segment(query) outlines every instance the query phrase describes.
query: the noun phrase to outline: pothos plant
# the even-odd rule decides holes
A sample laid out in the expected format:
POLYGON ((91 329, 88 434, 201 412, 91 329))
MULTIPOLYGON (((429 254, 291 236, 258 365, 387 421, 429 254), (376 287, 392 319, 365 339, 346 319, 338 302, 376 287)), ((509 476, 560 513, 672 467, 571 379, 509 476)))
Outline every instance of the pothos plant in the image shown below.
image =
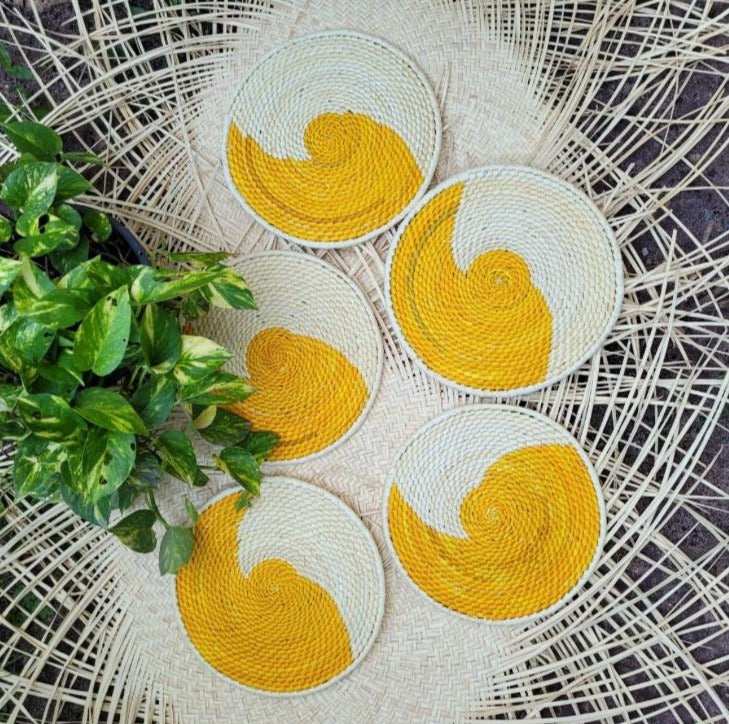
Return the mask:
POLYGON ((112 224, 105 214, 75 206, 69 202, 91 186, 71 165, 100 163, 92 154, 64 153, 60 135, 36 122, 18 121, 0 126, 20 155, 0 171, 0 436, 16 448, 11 472, 16 500, 25 497, 66 504, 85 520, 107 528, 114 511, 125 511, 141 497, 145 504, 108 529, 124 543, 137 552, 152 552, 157 546, 155 523, 160 522, 165 530, 158 553, 161 573, 176 573, 192 554, 197 510, 183 494, 190 525, 173 526, 161 515, 154 495, 168 475, 190 486, 205 486, 210 469, 221 469, 241 484, 240 506, 247 506, 260 489, 260 465, 277 442, 274 434, 251 430, 248 422, 224 407, 244 400, 253 390, 246 381, 221 369, 232 354, 206 337, 182 333, 186 320, 195 320, 212 306, 240 309, 256 308, 249 288, 233 269, 223 264, 225 253, 168 253, 171 269, 123 262, 112 224), (220 448, 209 469, 199 463, 190 437, 193 431, 220 448), (184 407, 192 421, 181 427, 167 424, 177 407, 184 407))

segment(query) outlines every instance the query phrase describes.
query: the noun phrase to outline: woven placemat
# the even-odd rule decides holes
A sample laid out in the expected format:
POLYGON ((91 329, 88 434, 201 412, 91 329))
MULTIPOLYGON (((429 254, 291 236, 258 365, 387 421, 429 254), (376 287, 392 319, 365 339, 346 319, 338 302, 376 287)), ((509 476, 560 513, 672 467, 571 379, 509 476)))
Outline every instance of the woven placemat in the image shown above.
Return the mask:
POLYGON ((230 261, 250 286, 258 308, 255 312, 213 308, 195 327, 198 332, 210 337, 230 350, 234 356, 228 365, 230 371, 250 380, 256 390, 247 400, 230 408, 250 421, 255 429, 275 431, 280 439, 270 458, 274 461, 292 461, 316 456, 344 440, 356 430, 370 408, 379 385, 383 355, 382 342, 373 310, 360 288, 350 279, 330 265, 312 256, 294 252, 274 251, 230 261))
POLYGON ((551 612, 584 583, 597 564, 605 532, 605 508, 596 474, 584 452, 565 430, 541 414, 525 409, 490 404, 452 410, 430 421, 413 436, 395 460, 385 489, 384 522, 388 542, 404 574, 422 593, 453 612, 493 622, 523 621, 551 612))
POLYGON ((251 214, 266 227, 292 241, 313 246, 345 246, 373 237, 399 220, 426 189, 434 171, 440 147, 441 123, 436 98, 424 74, 407 56, 382 40, 346 31, 331 31, 303 37, 277 48, 252 67, 235 96, 226 126, 225 153, 229 186, 251 214))
POLYGON ((611 228, 596 206, 577 188, 551 175, 531 168, 502 166, 477 169, 453 177, 428 193, 402 224, 389 254, 386 275, 386 295, 396 331, 409 353, 426 370, 444 382, 473 393, 506 395, 524 393, 549 385, 574 371, 598 350, 618 317, 623 292, 622 260, 611 228))
POLYGON ((195 528, 196 547, 192 558, 178 573, 176 587, 179 612, 190 640, 201 657, 220 673, 246 687, 271 694, 281 695, 311 692, 343 677, 361 661, 377 637, 384 609, 384 574, 378 550, 371 536, 354 512, 336 497, 318 487, 291 478, 271 477, 264 479, 265 494, 254 501, 250 509, 235 510, 240 490, 228 490, 215 497, 202 512, 195 528))

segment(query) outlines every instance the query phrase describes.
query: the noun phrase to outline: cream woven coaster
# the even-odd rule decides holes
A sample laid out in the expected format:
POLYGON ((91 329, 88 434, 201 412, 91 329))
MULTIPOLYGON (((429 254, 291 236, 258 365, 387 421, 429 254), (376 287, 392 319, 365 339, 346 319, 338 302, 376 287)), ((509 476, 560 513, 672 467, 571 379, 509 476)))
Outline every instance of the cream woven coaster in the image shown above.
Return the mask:
POLYGON ((246 687, 275 695, 298 694, 319 689, 345 676, 362 660, 376 639, 384 609, 384 574, 378 550, 371 536, 354 512, 336 497, 318 487, 289 478, 273 477, 264 479, 265 494, 254 501, 250 509, 237 511, 235 505, 240 490, 228 490, 215 497, 202 512, 195 528, 196 546, 192 559, 179 572, 176 582, 178 607, 188 636, 200 656, 220 673, 246 687))
POLYGON ((379 385, 383 355, 382 342, 373 310, 361 290, 353 281, 330 265, 312 256, 274 250, 231 261, 251 288, 258 308, 256 312, 213 308, 195 327, 198 332, 210 337, 230 350, 234 356, 228 365, 229 371, 251 380, 256 390, 247 400, 230 408, 250 421, 255 429, 273 431, 279 435, 279 441, 271 457, 272 461, 291 461, 314 457, 342 442, 356 430, 370 409, 379 385))
POLYGON ((381 40, 347 31, 331 31, 303 37, 275 49, 252 67, 235 96, 226 126, 225 153, 228 184, 247 210, 266 227, 292 241, 312 246, 344 246, 371 238, 398 221, 427 188, 434 171, 440 147, 441 125, 438 103, 424 74, 405 54, 381 40))
POLYGON ((391 248, 386 270, 386 297, 395 328, 407 351, 422 367, 443 382, 478 394, 513 395, 542 388, 573 372, 599 349, 617 319, 623 295, 623 274, 620 253, 611 228, 596 206, 577 188, 551 175, 528 167, 501 167, 479 168, 454 177, 432 190, 405 219, 391 248))
POLYGON ((599 483, 588 458, 571 435, 540 413, 516 407, 481 405, 449 411, 420 428, 397 457, 386 484, 383 511, 388 543, 403 573, 423 594, 455 613, 493 622, 516 622, 551 613, 583 584, 597 565, 605 533, 605 509, 599 483))

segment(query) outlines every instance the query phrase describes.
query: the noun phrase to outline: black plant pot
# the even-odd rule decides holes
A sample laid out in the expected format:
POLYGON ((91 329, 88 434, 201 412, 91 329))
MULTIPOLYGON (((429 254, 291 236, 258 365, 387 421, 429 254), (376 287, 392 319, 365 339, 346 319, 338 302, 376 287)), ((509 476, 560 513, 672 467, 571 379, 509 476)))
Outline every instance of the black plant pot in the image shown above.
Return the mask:
POLYGON ((145 265, 150 265, 151 261, 145 249, 139 241, 123 223, 110 216, 111 225, 115 236, 119 238, 128 248, 133 258, 133 263, 145 265))
MULTIPOLYGON (((92 255, 99 255, 107 261, 114 264, 122 263, 131 264, 151 265, 151 260, 143 246, 130 230, 120 221, 109 214, 109 218, 113 231, 111 236, 106 242, 93 246, 92 255)), ((90 209, 84 206, 76 205, 76 209, 81 215, 90 209)))

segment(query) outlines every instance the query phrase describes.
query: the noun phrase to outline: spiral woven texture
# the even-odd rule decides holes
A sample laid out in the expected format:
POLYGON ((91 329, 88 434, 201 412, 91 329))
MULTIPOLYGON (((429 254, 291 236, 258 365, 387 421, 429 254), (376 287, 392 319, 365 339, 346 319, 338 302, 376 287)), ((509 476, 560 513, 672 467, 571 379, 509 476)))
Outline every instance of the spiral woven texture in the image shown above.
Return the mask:
POLYGON ((256 390, 245 402, 230 407, 259 429, 271 430, 279 435, 279 442, 272 454, 272 460, 294 460, 320 454, 352 434, 368 411, 379 384, 382 362, 382 344, 373 311, 357 285, 328 264, 313 257, 283 252, 270 252, 232 261, 253 292, 259 311, 212 310, 196 327, 199 332, 212 337, 234 353, 228 369, 250 380, 256 390))
POLYGON ((339 31, 309 35, 279 47, 255 64, 243 81, 231 107, 225 143, 230 185, 247 207, 262 223, 291 240, 314 246, 340 246, 367 239, 397 222, 427 186, 434 171, 440 144, 440 116, 435 97, 423 73, 401 52, 381 40, 351 32, 339 31))
POLYGON ((604 503, 597 478, 588 460, 572 437, 551 420, 531 411, 505 407, 483 406, 450 411, 425 425, 411 439, 394 462, 385 494, 384 513, 388 539, 405 573, 422 592, 453 611, 478 618, 507 622, 529 618, 554 608, 584 582, 597 561, 605 526, 604 503))
POLYGON ((336 498, 318 488, 290 478, 266 478, 266 498, 256 500, 249 510, 236 510, 237 491, 228 491, 214 499, 201 515, 196 528, 196 547, 192 558, 177 575, 177 602, 188 636, 202 657, 221 673, 243 685, 270 693, 299 693, 326 685, 354 667, 369 649, 378 631, 384 607, 384 573, 374 541, 357 517, 336 498))
POLYGON ((423 366, 443 381, 475 392, 496 394, 525 392, 543 387, 571 372, 595 352, 615 322, 622 299, 622 264, 614 235, 603 215, 581 191, 549 174, 527 167, 489 167, 465 172, 431 191, 402 224, 390 253, 388 274, 390 309, 405 345, 423 366))

